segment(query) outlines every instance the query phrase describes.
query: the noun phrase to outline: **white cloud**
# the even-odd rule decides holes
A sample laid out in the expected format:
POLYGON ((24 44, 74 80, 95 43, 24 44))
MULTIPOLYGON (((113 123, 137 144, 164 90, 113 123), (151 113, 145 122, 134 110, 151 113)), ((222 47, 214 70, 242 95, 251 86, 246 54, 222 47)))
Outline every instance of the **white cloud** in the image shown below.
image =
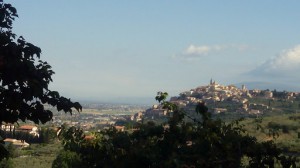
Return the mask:
POLYGON ((300 65, 300 45, 297 46, 293 48, 282 52, 280 55, 266 63, 267 66, 271 66, 268 68, 276 69, 287 70, 291 69, 291 70, 299 67, 300 65))
POLYGON ((273 58, 268 60, 258 67, 249 73, 249 74, 257 76, 282 77, 298 77, 297 73, 300 69, 300 45, 298 45, 291 49, 285 50, 280 54, 277 56, 273 58))
POLYGON ((210 50, 211 52, 212 48, 208 46, 199 46, 191 45, 185 50, 185 54, 188 55, 198 55, 207 54, 210 50))
POLYGON ((203 55, 213 52, 224 50, 229 48, 233 46, 229 45, 210 45, 212 46, 207 45, 197 46, 192 44, 187 48, 186 49, 184 53, 184 55, 195 55, 193 56, 197 55, 200 56, 198 55, 203 55))
POLYGON ((231 49, 231 50, 244 51, 249 48, 247 45, 238 45, 234 44, 226 45, 201 45, 199 46, 192 44, 188 46, 181 55, 183 57, 189 58, 192 57, 198 57, 206 55, 213 53, 220 52, 231 49))

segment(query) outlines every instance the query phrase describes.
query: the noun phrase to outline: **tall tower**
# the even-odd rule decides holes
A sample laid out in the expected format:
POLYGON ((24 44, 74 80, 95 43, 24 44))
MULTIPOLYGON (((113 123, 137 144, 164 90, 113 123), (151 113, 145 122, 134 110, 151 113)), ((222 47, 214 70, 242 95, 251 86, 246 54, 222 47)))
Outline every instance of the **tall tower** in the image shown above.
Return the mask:
POLYGON ((211 77, 210 84, 211 86, 213 83, 212 79, 211 77))
POLYGON ((247 90, 244 84, 242 86, 242 90, 245 91, 247 90))

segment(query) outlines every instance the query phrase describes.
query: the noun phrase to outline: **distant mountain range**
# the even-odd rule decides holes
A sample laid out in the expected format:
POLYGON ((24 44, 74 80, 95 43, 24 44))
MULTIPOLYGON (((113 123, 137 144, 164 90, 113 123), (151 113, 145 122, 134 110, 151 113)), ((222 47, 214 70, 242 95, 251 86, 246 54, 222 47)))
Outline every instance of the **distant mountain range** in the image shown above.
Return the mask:
POLYGON ((247 87, 246 88, 251 90, 254 89, 265 90, 267 89, 272 90, 276 89, 278 91, 284 91, 300 92, 300 83, 298 86, 290 84, 275 83, 269 82, 241 82, 234 85, 240 88, 243 84, 247 87))

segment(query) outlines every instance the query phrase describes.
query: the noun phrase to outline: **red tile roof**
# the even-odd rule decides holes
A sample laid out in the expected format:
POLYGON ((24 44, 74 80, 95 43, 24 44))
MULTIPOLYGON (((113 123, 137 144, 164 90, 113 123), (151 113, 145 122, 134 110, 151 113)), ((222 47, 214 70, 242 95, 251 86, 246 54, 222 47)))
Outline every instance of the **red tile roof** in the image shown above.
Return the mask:
POLYGON ((95 137, 91 135, 88 135, 83 138, 86 140, 93 140, 95 137))
POLYGON ((31 125, 24 125, 22 126, 21 126, 17 129, 27 130, 31 130, 35 127, 37 126, 31 125))
POLYGON ((12 142, 16 141, 16 139, 8 138, 7 138, 3 141, 8 142, 12 142))

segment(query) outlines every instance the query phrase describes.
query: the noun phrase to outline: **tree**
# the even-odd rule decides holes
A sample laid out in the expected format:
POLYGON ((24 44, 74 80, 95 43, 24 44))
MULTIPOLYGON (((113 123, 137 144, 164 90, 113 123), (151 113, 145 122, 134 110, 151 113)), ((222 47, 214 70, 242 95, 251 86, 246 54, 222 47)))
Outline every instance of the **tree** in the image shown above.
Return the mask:
POLYGON ((78 102, 73 102, 69 99, 62 96, 56 91, 51 91, 48 87, 49 83, 53 81, 51 77, 54 73, 50 65, 46 62, 40 59, 41 53, 41 49, 38 47, 26 41, 22 36, 18 37, 12 31, 12 24, 16 17, 18 17, 17 11, 11 4, 7 4, 0 0, 0 124, 3 122, 14 123, 20 120, 25 121, 30 120, 36 123, 45 123, 51 120, 53 115, 51 111, 44 109, 43 104, 48 104, 56 107, 58 111, 64 111, 72 114, 72 108, 74 108, 78 111, 80 111, 82 107, 78 102))
POLYGON ((13 162, 11 158, 5 158, 7 159, 2 159, 0 162, 0 167, 3 168, 13 168, 14 166, 13 162))
POLYGON ((296 167, 295 162, 295 158, 283 155, 282 150, 277 147, 273 141, 258 142, 256 138, 247 134, 238 120, 234 121, 230 123, 226 123, 219 119, 213 119, 204 103, 200 103, 196 106, 195 113, 201 116, 201 119, 191 117, 183 110, 176 105, 165 100, 168 93, 159 92, 156 98, 165 109, 172 113, 166 125, 155 125, 153 122, 140 125, 138 130, 132 133, 124 132, 119 132, 113 128, 109 130, 105 130, 99 133, 95 133, 93 139, 87 139, 80 128, 72 127, 68 129, 64 128, 61 130, 59 136, 63 143, 65 150, 76 152, 84 163, 81 167, 194 167, 213 168, 217 167, 222 168, 242 167, 259 168, 274 167, 276 161, 280 162, 282 167, 296 167), (185 122, 184 117, 190 118, 192 122, 185 122))
POLYGON ((62 150, 63 151, 60 151, 56 158, 53 162, 52 164, 52 168, 70 168, 68 167, 76 168, 80 168, 84 165, 80 165, 83 163, 78 153, 67 150, 66 151, 62 150))
POLYGON ((44 143, 48 143, 52 141, 57 137, 56 134, 56 130, 50 127, 47 128, 43 127, 42 127, 40 131, 39 142, 44 143))

